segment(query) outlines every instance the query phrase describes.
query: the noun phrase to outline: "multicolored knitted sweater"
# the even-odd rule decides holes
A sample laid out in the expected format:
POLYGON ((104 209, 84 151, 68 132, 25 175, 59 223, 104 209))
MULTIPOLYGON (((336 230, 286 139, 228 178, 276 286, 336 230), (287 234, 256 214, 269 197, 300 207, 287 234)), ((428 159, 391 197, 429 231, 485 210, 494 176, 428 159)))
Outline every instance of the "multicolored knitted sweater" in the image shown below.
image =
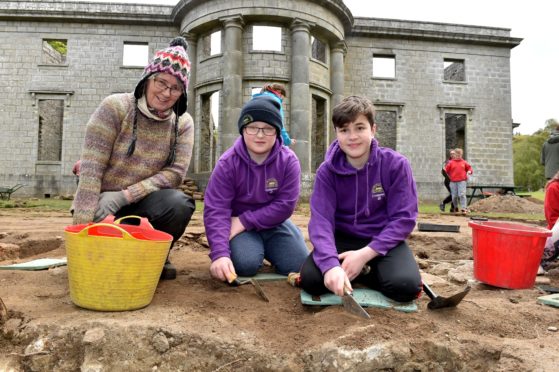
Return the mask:
POLYGON ((178 187, 183 181, 191 159, 194 136, 194 127, 192 118, 187 112, 179 118, 177 145, 175 162, 169 166, 165 166, 174 138, 175 113, 171 114, 167 120, 159 121, 148 118, 138 110, 137 125, 137 139, 134 153, 128 157, 127 151, 132 141, 133 123, 135 111, 134 97, 132 93, 110 95, 106 97, 91 117, 87 125, 81 159, 80 180, 73 206, 74 210, 73 224, 81 224, 91 222, 98 205, 100 192, 127 190, 135 203, 156 190, 178 187))

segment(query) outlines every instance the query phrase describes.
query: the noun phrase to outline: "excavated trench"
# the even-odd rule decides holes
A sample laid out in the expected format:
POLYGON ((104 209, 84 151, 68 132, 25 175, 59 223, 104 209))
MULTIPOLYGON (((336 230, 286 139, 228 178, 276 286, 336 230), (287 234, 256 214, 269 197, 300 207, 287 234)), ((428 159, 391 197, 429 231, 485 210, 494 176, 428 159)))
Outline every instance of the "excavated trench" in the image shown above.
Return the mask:
MULTIPOLYGON (((422 296, 418 301, 418 313, 404 313, 389 309, 367 309, 372 318, 366 321, 348 314, 340 306, 310 307, 300 305, 299 290, 282 282, 262 283, 271 303, 262 302, 250 287, 231 288, 210 279, 207 271, 208 261, 201 221, 194 219, 189 233, 196 238, 183 238, 170 257, 180 271, 177 280, 159 283, 152 302, 147 308, 125 312, 98 312, 77 308, 70 299, 66 267, 36 272, 0 271, 0 295, 8 310, 8 316, 0 321, 0 371, 346 371, 506 371, 553 371, 556 367, 557 334, 553 329, 558 327, 557 309, 540 305, 535 300, 541 294, 537 289, 505 290, 475 282, 472 277, 471 240, 466 219, 448 221, 429 221, 461 224, 459 234, 414 232, 408 242, 416 255, 426 281, 441 295, 448 295, 462 289, 469 282, 473 289, 457 308, 432 311, 427 309, 428 297, 422 296)), ((54 233, 39 239, 9 233, 0 239, 0 259, 5 264, 21 258, 65 256, 63 240, 54 233)), ((559 285, 559 274, 550 276, 551 285, 559 285)))

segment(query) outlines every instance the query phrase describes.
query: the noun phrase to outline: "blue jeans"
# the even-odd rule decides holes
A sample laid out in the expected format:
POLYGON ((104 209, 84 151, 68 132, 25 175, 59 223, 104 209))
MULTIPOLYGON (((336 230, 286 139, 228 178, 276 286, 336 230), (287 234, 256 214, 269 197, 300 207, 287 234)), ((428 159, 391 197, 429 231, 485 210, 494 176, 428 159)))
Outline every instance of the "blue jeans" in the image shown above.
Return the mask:
POLYGON ((459 182, 450 182, 450 186, 453 204, 455 208, 460 208, 464 211, 467 207, 466 189, 467 183, 466 181, 461 181, 459 182))
POLYGON ((236 273, 241 276, 254 276, 263 265, 263 260, 266 259, 273 265, 279 274, 286 275, 292 272, 298 272, 309 253, 305 243, 304 238, 301 232, 290 220, 286 220, 281 224, 274 228, 257 231, 246 231, 237 235, 230 241, 231 259, 235 268, 236 273))

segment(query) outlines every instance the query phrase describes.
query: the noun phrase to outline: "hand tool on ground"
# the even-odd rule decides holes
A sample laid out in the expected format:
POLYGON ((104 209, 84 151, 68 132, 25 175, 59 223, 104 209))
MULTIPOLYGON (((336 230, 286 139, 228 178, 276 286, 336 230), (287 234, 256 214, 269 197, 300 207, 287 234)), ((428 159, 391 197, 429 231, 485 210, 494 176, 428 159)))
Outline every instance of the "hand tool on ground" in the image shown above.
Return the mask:
POLYGON ((428 304, 428 308, 431 310, 441 309, 442 308, 455 307, 458 305, 471 289, 469 285, 462 291, 447 298, 439 296, 425 283, 423 283, 423 290, 428 296, 431 300, 428 304))
POLYGON ((363 308, 354 298, 350 292, 348 288, 344 288, 344 296, 342 296, 342 303, 345 310, 355 315, 363 318, 370 319, 370 316, 363 308))
POLYGON ((252 285, 255 289, 256 292, 264 301, 269 302, 269 298, 268 297, 260 285, 257 281, 251 278, 251 279, 244 280, 242 281, 238 279, 236 274, 230 273, 227 277, 227 278, 229 285, 234 286, 239 286, 247 284, 252 284, 252 285))

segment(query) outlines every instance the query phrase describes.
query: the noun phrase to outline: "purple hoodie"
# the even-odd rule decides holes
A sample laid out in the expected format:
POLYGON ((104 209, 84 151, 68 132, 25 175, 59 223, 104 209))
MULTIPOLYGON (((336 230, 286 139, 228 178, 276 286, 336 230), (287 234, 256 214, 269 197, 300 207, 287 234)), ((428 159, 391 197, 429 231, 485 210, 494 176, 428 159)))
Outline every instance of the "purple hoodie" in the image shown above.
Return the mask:
POLYGON ((410 164, 404 156, 391 149, 379 147, 378 142, 373 139, 369 158, 365 166, 360 171, 351 166, 336 140, 329 146, 324 163, 318 169, 310 202, 311 216, 308 228, 311 242, 314 248, 313 256, 315 262, 323 274, 330 269, 340 265, 334 239, 334 232, 337 230, 356 237, 371 240, 368 246, 381 255, 385 255, 391 249, 407 238, 415 226, 418 209, 416 187, 410 164))
POLYGON ((210 257, 212 261, 222 257, 230 257, 229 238, 231 227, 231 217, 238 216, 247 231, 268 229, 278 226, 291 216, 295 208, 300 192, 300 179, 301 173, 299 161, 294 152, 281 144, 281 140, 277 140, 268 157, 262 164, 255 163, 250 157, 242 137, 239 137, 231 148, 222 155, 212 173, 205 191, 204 202, 204 223, 207 237, 211 248, 210 257))

